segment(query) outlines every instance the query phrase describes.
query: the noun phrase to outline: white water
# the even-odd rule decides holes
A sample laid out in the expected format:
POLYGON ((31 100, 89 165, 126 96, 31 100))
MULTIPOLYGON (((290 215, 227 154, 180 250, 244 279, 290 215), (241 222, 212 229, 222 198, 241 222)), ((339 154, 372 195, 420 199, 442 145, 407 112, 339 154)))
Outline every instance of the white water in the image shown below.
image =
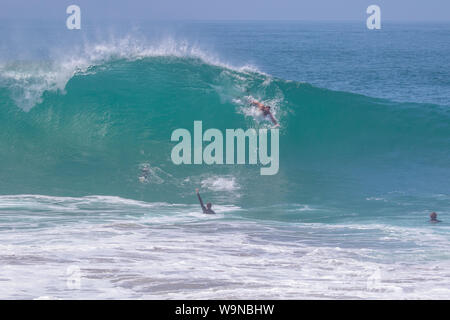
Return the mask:
POLYGON ((404 228, 381 225, 340 225, 285 223, 246 219, 246 210, 231 206, 216 206, 217 216, 201 215, 198 205, 173 205, 165 203, 148 203, 114 197, 96 196, 79 198, 20 195, 16 196, 0 196, 0 299, 19 298, 83 298, 212 299, 277 298, 296 299, 308 298, 357 299, 365 298, 386 299, 444 299, 450 296, 450 263, 448 226, 428 226, 421 228, 404 228), (75 276, 80 275, 79 288, 69 281, 75 276))

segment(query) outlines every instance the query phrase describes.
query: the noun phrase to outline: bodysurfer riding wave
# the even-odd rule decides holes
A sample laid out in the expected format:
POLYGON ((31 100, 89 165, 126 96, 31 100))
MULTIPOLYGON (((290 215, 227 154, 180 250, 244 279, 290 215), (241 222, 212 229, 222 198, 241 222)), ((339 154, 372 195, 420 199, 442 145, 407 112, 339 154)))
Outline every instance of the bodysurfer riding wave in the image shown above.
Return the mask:
POLYGON ((250 104, 257 106, 259 110, 263 112, 264 117, 266 117, 268 116, 272 122, 275 126, 275 127, 279 127, 280 125, 275 118, 270 109, 272 108, 269 106, 267 106, 259 102, 259 101, 254 100, 250 102, 252 103, 250 104))

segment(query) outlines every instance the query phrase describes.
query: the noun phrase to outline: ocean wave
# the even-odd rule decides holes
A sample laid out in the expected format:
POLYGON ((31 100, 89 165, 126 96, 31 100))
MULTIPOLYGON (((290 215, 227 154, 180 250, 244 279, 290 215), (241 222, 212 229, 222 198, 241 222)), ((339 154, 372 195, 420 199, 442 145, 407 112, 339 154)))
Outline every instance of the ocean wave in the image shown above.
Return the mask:
POLYGON ((144 39, 138 39, 129 36, 98 43, 87 43, 81 47, 73 48, 70 52, 58 53, 52 61, 20 61, 8 62, 0 64, 0 87, 7 87, 17 106, 28 112, 36 104, 42 103, 42 94, 47 91, 58 91, 63 93, 68 81, 76 75, 91 74, 95 67, 106 68, 108 63, 117 60, 126 60, 130 61, 153 57, 171 57, 200 59, 204 63, 236 71, 243 72, 262 73, 257 68, 251 65, 234 66, 221 60, 213 54, 206 51, 184 40, 176 40, 171 37, 157 43, 150 43, 144 39))
MULTIPOLYGON (((441 194, 448 189, 449 174, 448 161, 450 146, 449 109, 434 105, 397 103, 344 92, 336 92, 293 81, 287 81, 249 69, 225 67, 194 47, 175 42, 149 47, 128 39, 107 45, 94 45, 85 51, 83 60, 67 60, 62 75, 55 71, 57 62, 36 66, 32 63, 2 66, 2 83, 9 81, 10 86, 0 88, 2 105, 0 109, 0 147, 3 152, 0 165, 0 192, 4 194, 32 193, 71 196, 106 194, 152 202, 194 203, 193 189, 203 186, 208 192, 209 201, 218 204, 259 207, 282 203, 300 203, 314 207, 327 204, 341 212, 320 214, 320 220, 333 216, 348 220, 360 215, 387 214, 401 203, 419 203, 421 211, 428 210, 416 199, 405 201, 366 201, 379 198, 380 192, 399 190, 406 193, 418 190, 424 194, 441 194), (267 127, 271 124, 248 103, 248 99, 256 99, 270 105, 280 125, 280 171, 271 178, 259 176, 259 166, 221 165, 204 166, 174 165, 169 157, 174 144, 169 140, 173 130, 180 128, 191 130, 195 120, 202 120, 204 128, 230 129, 267 127), (13 102, 24 90, 31 90, 22 98, 28 112, 22 112, 13 102), (40 105, 31 107, 37 98, 40 105)), ((448 210, 437 197, 428 200, 437 207, 432 210, 448 210)), ((268 211, 265 215, 283 217, 280 213, 268 211)), ((409 207, 402 204, 401 211, 409 207)))

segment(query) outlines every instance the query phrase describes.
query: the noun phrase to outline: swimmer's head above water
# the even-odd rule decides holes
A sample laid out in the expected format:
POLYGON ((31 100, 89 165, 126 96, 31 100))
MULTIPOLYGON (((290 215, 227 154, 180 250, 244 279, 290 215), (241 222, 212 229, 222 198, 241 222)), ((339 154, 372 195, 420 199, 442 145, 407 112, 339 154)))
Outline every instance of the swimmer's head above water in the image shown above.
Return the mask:
POLYGON ((441 221, 437 219, 437 214, 436 212, 432 212, 430 215, 430 222, 439 222, 441 221))

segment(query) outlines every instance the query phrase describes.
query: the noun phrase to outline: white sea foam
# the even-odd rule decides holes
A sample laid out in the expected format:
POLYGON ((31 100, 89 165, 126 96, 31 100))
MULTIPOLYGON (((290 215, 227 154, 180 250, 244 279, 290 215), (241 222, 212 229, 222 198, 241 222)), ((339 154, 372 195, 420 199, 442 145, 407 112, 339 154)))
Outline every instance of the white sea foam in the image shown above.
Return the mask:
POLYGON ((206 188, 213 191, 234 191, 240 189, 240 187, 236 180, 236 178, 232 176, 213 176, 205 179, 201 181, 202 188, 206 188))
POLYGON ((202 299, 299 299, 303 298, 358 299, 447 299, 450 295, 450 266, 448 226, 437 227, 407 228, 398 226, 354 224, 343 225, 290 223, 245 219, 245 209, 231 206, 216 206, 217 216, 200 214, 198 205, 151 203, 107 196, 73 197, 55 197, 32 195, 0 196, 0 298, 61 299, 95 298, 202 299), (68 270, 79 270, 80 288, 68 288, 68 270), (60 210, 67 207, 73 210, 60 210))

